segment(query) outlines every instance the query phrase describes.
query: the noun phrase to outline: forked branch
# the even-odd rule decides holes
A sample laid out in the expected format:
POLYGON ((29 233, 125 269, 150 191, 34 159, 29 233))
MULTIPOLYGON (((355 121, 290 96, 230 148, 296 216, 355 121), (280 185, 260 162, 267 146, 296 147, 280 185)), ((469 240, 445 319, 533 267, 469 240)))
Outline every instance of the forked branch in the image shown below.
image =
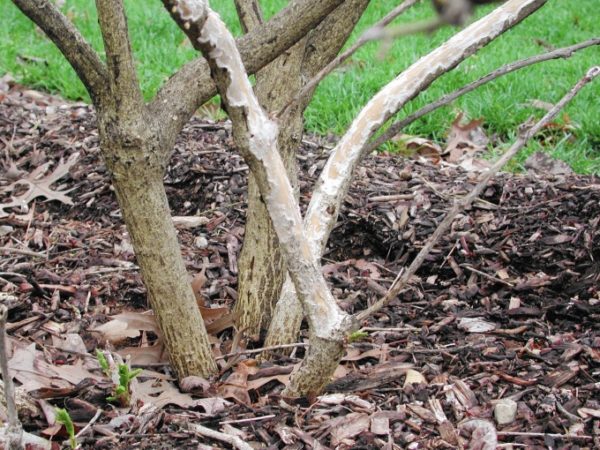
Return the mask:
POLYGON ((94 103, 100 100, 106 89, 108 78, 107 68, 94 50, 68 18, 64 15, 51 0, 13 0, 14 4, 39 27, 54 43, 69 62, 82 81, 94 103))
MULTIPOLYGON (((440 76, 449 71, 480 48, 522 20, 543 5, 547 0, 510 0, 483 18, 458 33, 444 44, 412 65, 375 95, 357 116, 346 133, 332 152, 318 180, 305 216, 304 226, 316 257, 320 257, 339 214, 339 209, 349 187, 352 173, 365 154, 363 150, 376 131, 393 115, 440 76)), ((286 280, 276 311, 298 311, 292 283, 286 280)))
MULTIPOLYGON (((288 268, 314 334, 323 339, 341 340, 347 316, 337 305, 325 281, 319 264, 304 233, 299 207, 277 148, 277 126, 262 109, 254 93, 233 38, 217 14, 210 11, 207 19, 199 34, 195 33, 196 27, 182 26, 195 48, 199 49, 207 59, 211 67, 214 79, 232 122, 234 138, 239 149, 249 166, 256 180, 277 234, 282 251, 285 256, 288 268)), ((163 0, 177 23, 182 24, 181 10, 198 0, 163 0)))
MULTIPOLYGON (((253 74, 269 63, 301 39, 344 0, 291 0, 285 8, 261 26, 237 39, 236 43, 248 74, 253 74)), ((218 93, 211 76, 209 67, 204 58, 197 58, 185 65, 164 84, 153 101, 148 104, 149 116, 155 118, 162 141, 171 149, 179 132, 199 107, 218 93)))

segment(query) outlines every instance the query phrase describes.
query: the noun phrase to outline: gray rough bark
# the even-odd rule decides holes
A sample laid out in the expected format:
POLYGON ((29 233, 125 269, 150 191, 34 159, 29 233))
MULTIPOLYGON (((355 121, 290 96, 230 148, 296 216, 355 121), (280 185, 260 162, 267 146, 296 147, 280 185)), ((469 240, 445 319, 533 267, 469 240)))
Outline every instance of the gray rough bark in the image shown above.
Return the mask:
POLYGON ((170 361, 179 378, 199 374, 206 377, 214 374, 217 369, 202 318, 198 309, 181 254, 162 179, 167 162, 162 156, 166 150, 160 146, 156 131, 150 127, 136 73, 128 35, 126 20, 121 0, 97 0, 96 5, 105 48, 109 79, 108 90, 101 93, 102 100, 98 108, 98 126, 103 156, 110 172, 115 190, 149 296, 150 303, 155 313, 169 352, 170 361))
POLYGON ((150 300, 163 334, 173 368, 179 377, 194 375, 210 376, 217 371, 207 334, 190 285, 181 255, 162 180, 167 161, 164 156, 170 152, 154 128, 142 99, 130 46, 126 20, 121 0, 97 0, 96 5, 106 53, 106 66, 77 30, 51 1, 45 0, 14 0, 15 4, 51 38, 76 71, 88 90, 96 108, 102 155, 110 172, 124 220, 127 226, 150 300))

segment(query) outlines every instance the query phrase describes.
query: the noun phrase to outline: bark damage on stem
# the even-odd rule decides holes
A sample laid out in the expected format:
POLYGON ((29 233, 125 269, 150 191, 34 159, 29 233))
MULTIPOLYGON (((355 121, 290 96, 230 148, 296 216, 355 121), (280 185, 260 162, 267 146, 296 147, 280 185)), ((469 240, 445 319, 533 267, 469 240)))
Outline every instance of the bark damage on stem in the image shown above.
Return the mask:
POLYGON ((422 58, 402 73, 374 96, 358 115, 333 151, 320 176, 306 215, 306 229, 314 250, 321 254, 332 228, 336 221, 341 203, 348 189, 352 173, 364 155, 363 148, 378 129, 394 114, 426 88, 441 75, 451 70, 469 56, 526 17, 544 4, 546 0, 510 0, 486 16, 460 32, 429 54, 422 58))
MULTIPOLYGON (((291 275, 314 334, 321 339, 343 342, 343 338, 350 326, 349 317, 337 305, 323 278, 320 266, 311 249, 309 242, 304 233, 301 214, 277 147, 277 124, 269 118, 260 105, 253 91, 233 37, 217 14, 209 10, 207 18, 199 33, 196 26, 182 26, 195 48, 201 51, 208 61, 215 81, 233 125, 234 137, 240 151, 255 176, 262 196, 269 212, 291 275)), ((184 23, 179 15, 179 6, 194 2, 191 0, 179 0, 175 6, 172 2, 166 6, 179 24, 184 23)))

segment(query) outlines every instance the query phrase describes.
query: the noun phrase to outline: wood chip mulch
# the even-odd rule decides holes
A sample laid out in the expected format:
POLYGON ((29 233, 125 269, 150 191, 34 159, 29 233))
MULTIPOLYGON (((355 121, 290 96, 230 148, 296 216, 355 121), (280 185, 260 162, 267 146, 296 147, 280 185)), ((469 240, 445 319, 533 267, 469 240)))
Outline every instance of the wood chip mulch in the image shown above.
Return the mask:
MULTIPOLYGON (((193 430, 193 422, 240 438, 255 448, 281 449, 485 448, 485 426, 495 428, 501 448, 600 448, 600 179, 593 177, 569 175, 558 177, 500 174, 470 210, 462 214, 400 297, 364 324, 368 337, 351 345, 327 392, 313 403, 287 404, 279 396, 286 378, 305 350, 300 346, 291 357, 260 364, 244 354, 226 368, 227 359, 220 360, 224 372, 192 406, 166 402, 118 409, 107 402, 100 383, 69 387, 66 394, 47 395, 22 419, 26 430, 62 442, 66 437, 47 412, 56 406, 68 408, 80 430, 102 411, 78 440, 83 448, 203 449, 232 447, 193 430)), ((99 149, 92 108, 13 85, 0 91, 0 204, 24 194, 25 185, 6 190, 13 183, 39 170, 47 175, 78 152, 77 160, 51 188, 72 201, 72 205, 39 197, 16 208, 0 209, 0 300, 9 307, 9 334, 12 340, 33 345, 48 365, 89 363, 102 340, 90 330, 120 312, 148 310, 145 291, 99 149), (79 335, 85 344, 84 353, 64 351, 56 340, 69 334, 79 335)), ((371 155, 359 168, 323 260, 324 271, 342 308, 354 313, 382 296, 402 266, 409 264, 443 217, 454 197, 466 194, 478 176, 447 164, 436 165, 391 155, 371 155)), ((230 307, 236 299, 237 261, 243 238, 247 167, 234 149, 227 124, 193 119, 179 137, 165 180, 173 215, 203 217, 202 225, 178 229, 182 250, 191 278, 207 268, 202 293, 212 307, 230 307)), ((304 207, 330 148, 316 137, 308 137, 297 157, 301 168, 301 200, 304 207)), ((215 352, 228 354, 235 333, 231 328, 215 336, 215 352)), ((144 333, 126 345, 146 346, 156 335, 144 333)), ((172 375, 167 364, 144 368, 168 378, 172 375)), ((248 348, 260 348, 260 342, 247 344, 248 348)))

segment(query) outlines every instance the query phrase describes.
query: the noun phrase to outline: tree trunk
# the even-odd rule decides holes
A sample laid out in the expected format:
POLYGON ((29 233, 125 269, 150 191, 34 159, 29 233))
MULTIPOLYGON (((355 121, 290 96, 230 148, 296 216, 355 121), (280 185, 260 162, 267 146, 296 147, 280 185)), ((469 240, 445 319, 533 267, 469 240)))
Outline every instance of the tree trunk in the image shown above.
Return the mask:
POLYGON ((180 250, 163 183, 164 170, 167 163, 161 155, 166 154, 148 128, 139 123, 125 131, 124 121, 109 120, 108 115, 99 114, 99 128, 103 155, 110 172, 118 201, 135 253, 148 294, 149 300, 164 338, 170 361, 179 379, 192 375, 208 377, 214 374, 217 370, 204 324, 195 299, 180 250))
POLYGON ((344 343, 337 340, 332 340, 320 338, 311 333, 310 340, 310 345, 298 371, 293 374, 289 383, 282 393, 282 396, 295 398, 304 396, 310 398, 315 396, 321 394, 324 388, 329 382, 332 375, 338 366, 344 354, 344 343))

